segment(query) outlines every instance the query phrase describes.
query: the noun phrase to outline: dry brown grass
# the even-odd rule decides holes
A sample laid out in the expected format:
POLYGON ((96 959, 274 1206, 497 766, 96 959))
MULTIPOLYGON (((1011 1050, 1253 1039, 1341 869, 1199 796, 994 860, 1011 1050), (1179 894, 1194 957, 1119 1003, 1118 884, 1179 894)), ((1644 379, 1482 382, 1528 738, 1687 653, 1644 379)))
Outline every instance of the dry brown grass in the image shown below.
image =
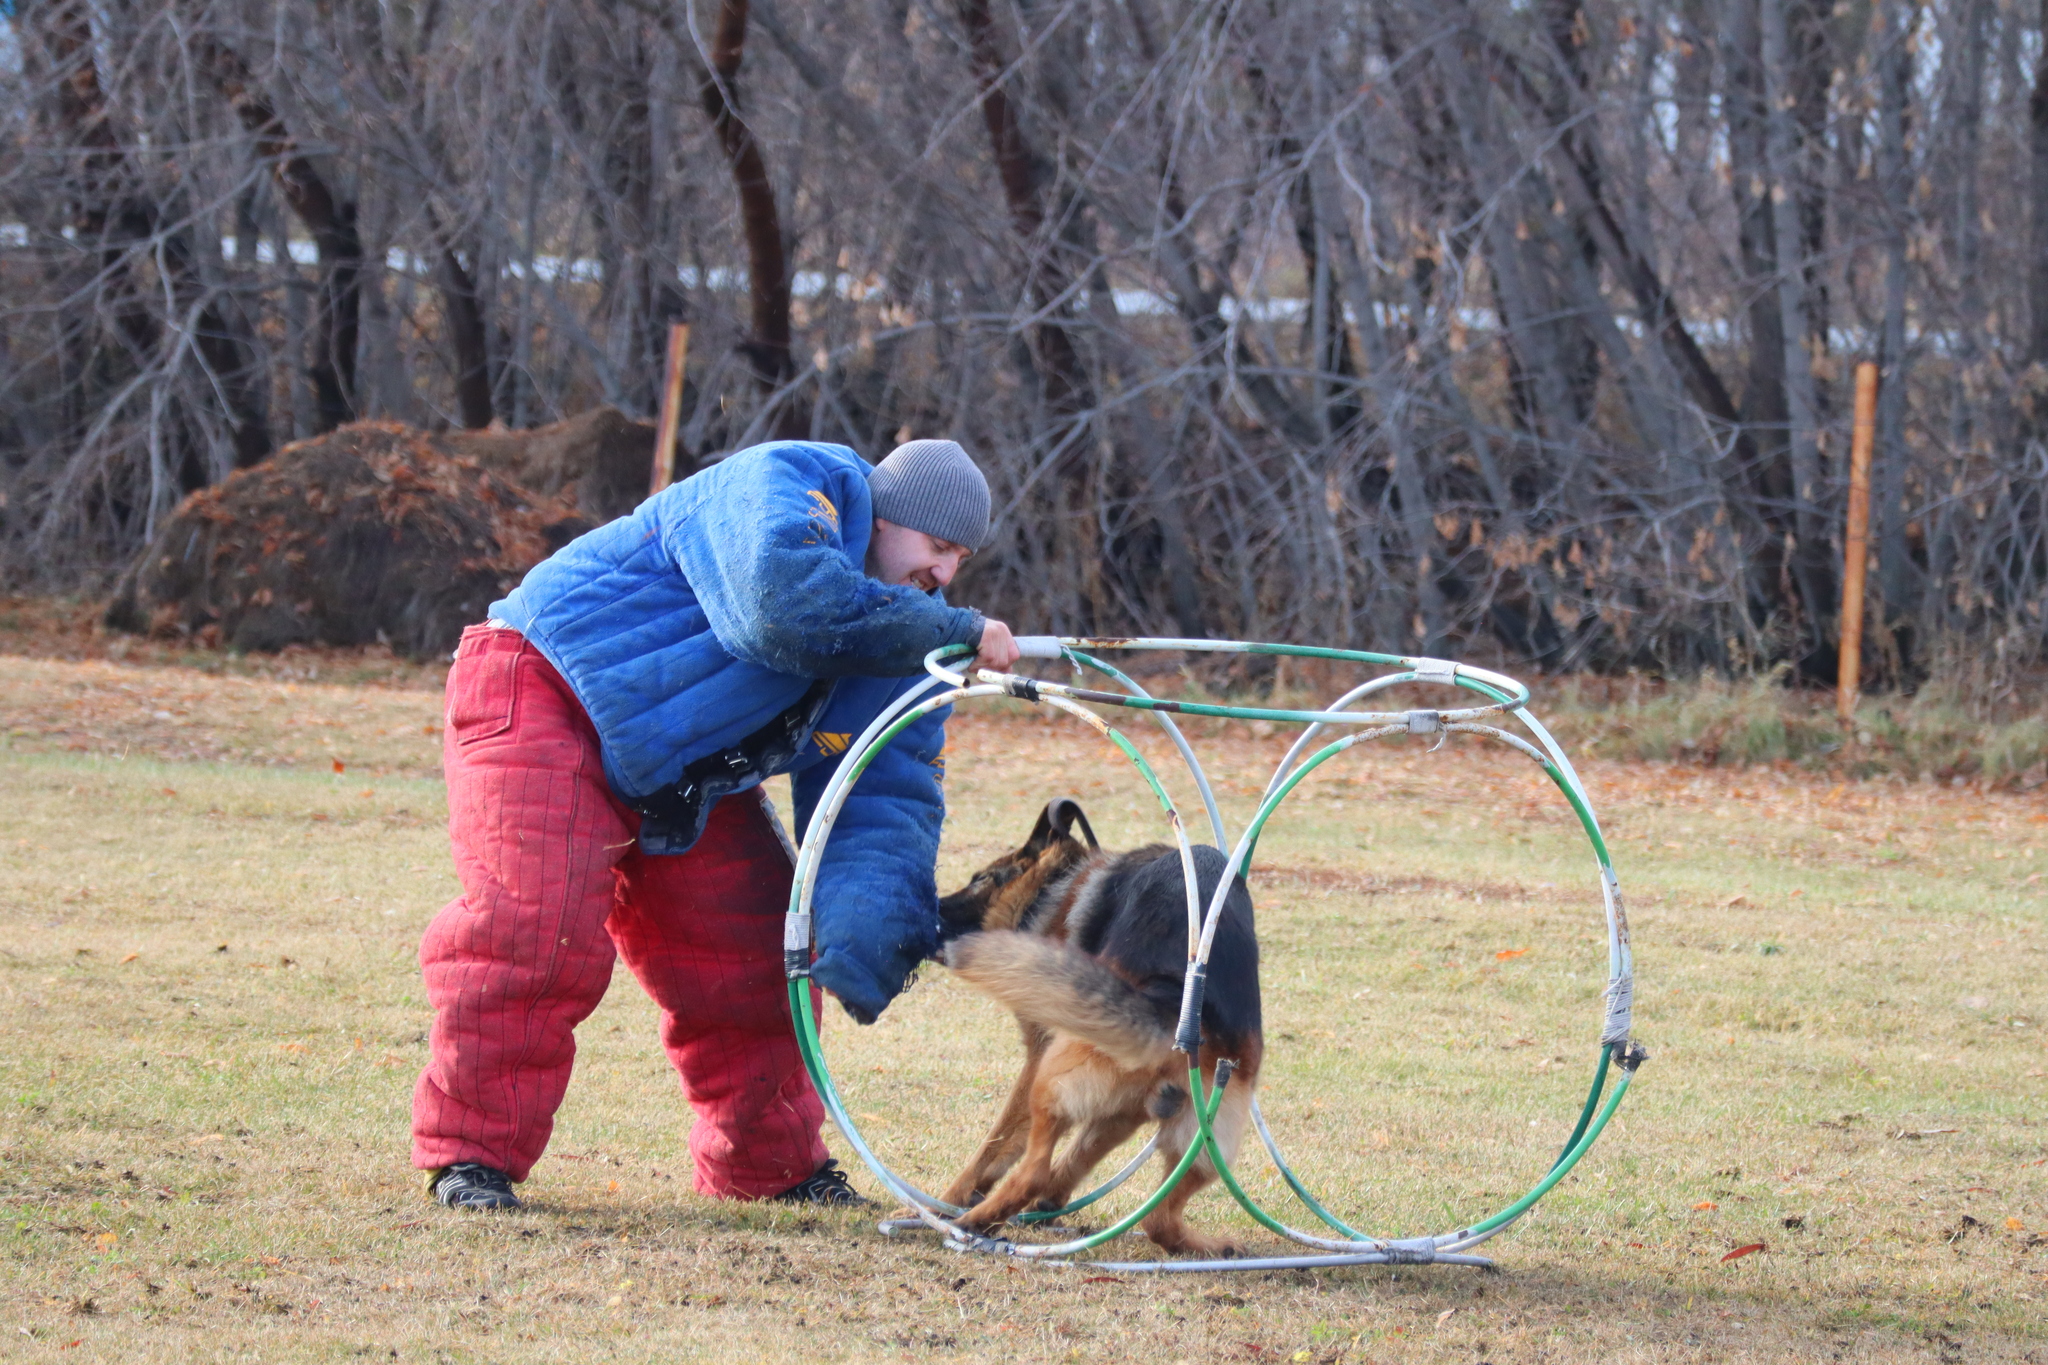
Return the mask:
MULTIPOLYGON (((582 1030, 578 1076, 522 1215, 460 1218, 423 1204, 406 1159, 406 1115, 427 1021, 413 955, 423 923, 450 893, 430 691, 0 658, 0 923, 1 1355, 48 1360, 1125 1359, 1145 1361, 2048 1360, 2048 997, 2047 801, 2028 796, 1642 764, 1588 766, 1634 910, 1641 974, 1637 1033, 1655 1054, 1610 1134, 1534 1219, 1493 1243, 1503 1274, 1441 1268, 1106 1280, 881 1239, 864 1217, 712 1204, 689 1194, 684 1110, 653 1036, 653 1010, 626 979, 582 1030), (1724 1264, 1727 1250, 1761 1240, 1769 1251, 1724 1264)), ((1341 1209, 1394 1233, 1440 1228, 1499 1206, 1538 1175, 1573 1117, 1590 1068, 1601 967, 1590 859, 1531 766, 1457 745, 1430 756, 1397 743, 1318 778, 1263 844, 1254 884, 1266 954, 1270 1117, 1309 1179, 1341 1209)), ((911 1174, 942 1181, 995 1106, 1014 1046, 995 1011, 934 970, 872 1030, 829 1025, 834 1070, 873 1139, 911 1174)), ((1017 838, 1047 794, 1074 791, 1112 844, 1158 836, 1149 800, 1096 740, 1017 712, 956 722, 946 880, 1017 838)), ((1286 737, 1214 725, 1199 740, 1240 819, 1286 737)), ((1261 1161, 1246 1161, 1253 1188, 1300 1223, 1261 1161)), ((1199 1222, 1244 1224, 1219 1198, 1203 1198, 1199 1222)))

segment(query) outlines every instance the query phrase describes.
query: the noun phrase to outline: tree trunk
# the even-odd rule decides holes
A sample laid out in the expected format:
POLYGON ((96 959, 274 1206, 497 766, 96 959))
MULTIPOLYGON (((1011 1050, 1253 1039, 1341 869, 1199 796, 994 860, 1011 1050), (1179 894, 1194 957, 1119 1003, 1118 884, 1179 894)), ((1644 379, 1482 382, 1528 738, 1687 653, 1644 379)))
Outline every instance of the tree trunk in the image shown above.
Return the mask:
MULTIPOLYGON (((737 192, 749 269, 750 336, 744 346, 761 393, 772 397, 794 374, 791 316, 792 286, 777 202, 761 148, 740 110, 737 81, 742 62, 748 21, 748 0, 720 0, 710 52, 711 65, 699 88, 700 101, 720 140, 737 192)), ((808 434, 808 417, 786 404, 776 422, 777 438, 788 439, 808 434)))
POLYGON ((281 196, 315 242, 323 272, 319 306, 310 327, 312 352, 307 368, 315 389, 319 430, 327 431, 354 419, 357 410, 356 359, 359 341, 363 252, 356 220, 356 205, 337 196, 307 154, 296 143, 282 119, 237 53, 217 43, 203 41, 202 53, 216 83, 255 142, 258 155, 268 162, 281 196))
MULTIPOLYGON (((2028 281, 2029 327, 2027 359, 2030 364, 2048 366, 2048 10, 2044 10, 2040 30, 2042 36, 2028 104, 2029 132, 2029 266, 2028 281)), ((2035 417, 2036 428, 2048 427, 2048 412, 2035 417)))
MULTIPOLYGON (((89 6, 77 0, 64 0, 30 12, 43 23, 28 28, 33 41, 39 38, 54 71, 64 72, 57 98, 57 119, 81 161, 71 219, 80 241, 97 244, 100 270, 113 299, 115 331, 138 365, 148 364, 163 342, 163 331, 131 269, 133 252, 153 239, 161 239, 161 258, 176 305, 194 318, 194 345, 220 397, 233 467, 246 467, 264 459, 272 449, 262 375, 257 370, 251 329, 238 308, 224 309, 203 280, 182 232, 163 232, 158 205, 147 196, 138 165, 116 134, 99 78, 89 6)), ((178 485, 188 493, 212 481, 213 471, 199 446, 189 443, 178 461, 178 485)))
MULTIPOLYGON (((1881 379, 1874 472, 1876 535, 1879 557, 1877 623, 1891 634, 1899 664, 1910 669, 1914 650, 1910 623, 1917 605, 1917 570, 1911 559, 1905 531, 1906 461, 1905 426, 1907 365, 1906 316, 1908 273, 1908 215, 1913 189, 1907 142, 1913 54, 1908 39, 1914 15, 1913 0, 1878 0, 1881 21, 1879 62, 1880 96, 1878 179, 1886 206, 1884 222, 1885 290, 1879 360, 1881 379)), ((1976 287, 1966 267, 1963 286, 1966 292, 1976 287)), ((1967 0, 1981 14, 1983 0, 1967 0)), ((1965 346, 1972 339, 1965 321, 1965 346)))
POLYGON ((1055 303, 1073 284, 1045 233, 1047 217, 1044 195, 1054 176, 1026 140, 1014 102, 1003 82, 1007 67, 988 0, 959 0, 958 12, 969 41, 970 59, 980 94, 979 104, 1014 235, 1030 255, 1025 267, 1030 284, 1027 296, 1041 321, 1030 330, 1031 348, 1049 410, 1058 415, 1086 411, 1095 404, 1079 353, 1055 303))
POLYGON ((1770 195, 1772 222, 1779 258, 1776 286, 1784 367, 1791 472, 1793 476, 1793 576, 1801 601, 1808 670, 1820 675, 1832 675, 1833 574, 1827 557, 1827 537, 1819 509, 1824 492, 1818 445, 1820 415, 1809 344, 1808 271, 1801 219, 1801 196, 1809 190, 1802 169, 1795 112, 1797 82, 1792 65, 1796 55, 1788 36, 1786 0, 1760 0, 1761 51, 1766 101, 1765 146, 1774 192, 1770 195))
POLYGON ((488 331, 480 298, 471 273, 463 265, 452 244, 442 242, 440 256, 441 295, 455 361, 455 386, 462 426, 471 430, 489 427, 495 416, 491 387, 488 348, 488 331))
POLYGON ((1388 451, 1400 524, 1412 558, 1415 590, 1421 624, 1417 644, 1424 655, 1435 656, 1447 648, 1448 628, 1443 591, 1437 578, 1442 566, 1426 476, 1415 443, 1410 414, 1410 396, 1395 369, 1395 361, 1377 311, 1369 275, 1346 225, 1334 215, 1324 218, 1335 266, 1361 335, 1367 366, 1366 382, 1379 414, 1378 434, 1388 451))

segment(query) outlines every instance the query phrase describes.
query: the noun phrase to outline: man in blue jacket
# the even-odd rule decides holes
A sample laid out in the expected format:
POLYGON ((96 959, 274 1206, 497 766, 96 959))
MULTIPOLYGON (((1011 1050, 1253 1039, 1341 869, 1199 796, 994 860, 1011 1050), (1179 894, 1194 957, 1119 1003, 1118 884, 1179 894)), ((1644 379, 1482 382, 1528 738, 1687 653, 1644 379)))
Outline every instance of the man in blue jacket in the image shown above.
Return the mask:
MULTIPOLYGON (((1018 656, 1007 626, 945 602, 941 591, 987 535, 990 495, 980 471, 953 441, 912 441, 872 468, 845 446, 776 441, 736 453, 561 549, 464 635, 448 680, 444 749, 453 851, 463 890, 430 924, 420 953, 435 1025, 414 1101, 414 1159, 443 1205, 504 1208, 546 1146, 574 1059, 573 1029, 596 1007, 621 956, 662 1010, 661 1035, 697 1117, 690 1139, 697 1189, 715 1197, 853 1200, 819 1138, 824 1112, 801 1064, 788 1016, 779 937, 791 885, 791 850, 759 785, 769 775, 791 773, 800 835, 849 740, 923 675, 924 656, 944 644, 975 646, 979 666, 1008 669, 1018 656)), ((943 812, 943 709, 910 726, 865 772, 845 805, 820 869, 813 976, 857 1021, 872 1022, 937 942, 935 860, 943 812)))

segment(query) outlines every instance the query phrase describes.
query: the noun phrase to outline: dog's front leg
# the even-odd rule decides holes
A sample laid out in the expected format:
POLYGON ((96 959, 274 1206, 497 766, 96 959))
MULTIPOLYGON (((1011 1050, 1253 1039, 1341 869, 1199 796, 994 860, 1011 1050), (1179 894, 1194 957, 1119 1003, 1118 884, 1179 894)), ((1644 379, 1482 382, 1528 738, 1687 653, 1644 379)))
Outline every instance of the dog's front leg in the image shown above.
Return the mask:
POLYGON ((1071 1201, 1077 1188, 1104 1159, 1149 1120, 1150 1115, 1141 1109, 1102 1115, 1089 1120, 1075 1135, 1053 1167, 1048 1184, 1041 1197, 1043 1208, 1058 1209, 1071 1201))
POLYGON ((1069 1039, 1050 1049, 1042 1060, 1029 1096, 1030 1125, 1029 1136, 1022 1156, 984 1200, 968 1211, 961 1221, 972 1228, 984 1228, 998 1224, 1040 1204, 1051 1181, 1053 1152, 1060 1141, 1074 1125, 1071 1106, 1065 1102, 1064 1085, 1075 1071, 1086 1066, 1093 1051, 1086 1044, 1069 1039))
POLYGON ((1030 1124, 1031 1097, 1050 1038, 1047 1029, 1020 1021, 1026 1061, 1000 1113, 981 1147, 941 1198, 954 1206, 964 1208, 977 1203, 1014 1164, 1025 1147, 1030 1124))
POLYGON ((979 1230, 999 1224, 1038 1205, 1050 1180, 1052 1153, 1059 1140, 1071 1125, 1071 1121, 1054 1110, 1034 1107, 1028 1143, 1021 1159, 998 1184, 988 1197, 968 1211, 961 1220, 964 1225, 979 1230))

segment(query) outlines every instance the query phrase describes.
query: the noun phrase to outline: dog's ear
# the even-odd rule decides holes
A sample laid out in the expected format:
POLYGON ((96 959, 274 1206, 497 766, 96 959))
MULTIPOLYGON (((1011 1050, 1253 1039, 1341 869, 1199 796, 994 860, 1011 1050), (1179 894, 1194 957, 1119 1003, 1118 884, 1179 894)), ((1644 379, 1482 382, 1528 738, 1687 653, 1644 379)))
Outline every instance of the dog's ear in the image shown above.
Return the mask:
POLYGON ((1044 818, 1062 837, 1073 838, 1073 826, 1077 823, 1090 851, 1099 849, 1099 843, 1081 806, 1075 799, 1062 797, 1048 804, 1044 818))
POLYGON ((1056 809, 1065 802, 1065 798, 1048 803, 1043 809, 1029 837, 1018 853, 1026 858, 1034 857, 1064 832, 1056 830, 1056 809))

